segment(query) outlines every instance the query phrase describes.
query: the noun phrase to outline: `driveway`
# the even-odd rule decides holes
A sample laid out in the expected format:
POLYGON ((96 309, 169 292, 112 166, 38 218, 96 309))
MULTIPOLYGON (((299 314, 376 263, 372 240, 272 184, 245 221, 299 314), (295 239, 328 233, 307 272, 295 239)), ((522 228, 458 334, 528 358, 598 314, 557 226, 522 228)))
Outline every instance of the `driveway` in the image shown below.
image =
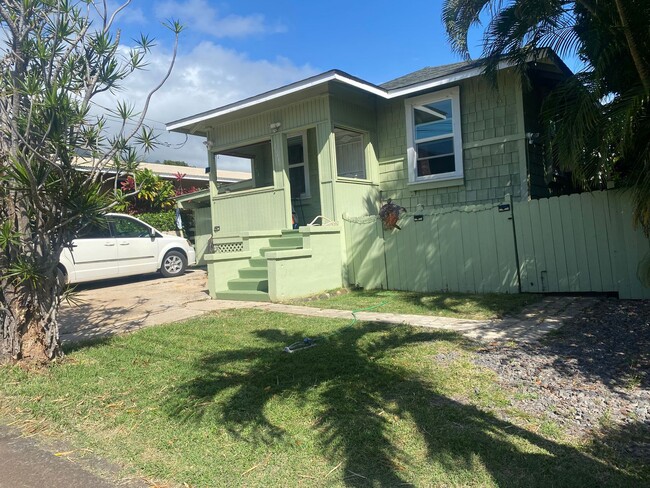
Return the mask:
POLYGON ((143 327, 177 321, 200 315, 219 308, 218 302, 210 300, 207 291, 207 272, 202 269, 190 269, 184 276, 175 278, 164 278, 157 274, 113 280, 81 284, 77 286, 73 304, 64 303, 60 311, 61 337, 64 342, 91 339, 136 330, 143 327))

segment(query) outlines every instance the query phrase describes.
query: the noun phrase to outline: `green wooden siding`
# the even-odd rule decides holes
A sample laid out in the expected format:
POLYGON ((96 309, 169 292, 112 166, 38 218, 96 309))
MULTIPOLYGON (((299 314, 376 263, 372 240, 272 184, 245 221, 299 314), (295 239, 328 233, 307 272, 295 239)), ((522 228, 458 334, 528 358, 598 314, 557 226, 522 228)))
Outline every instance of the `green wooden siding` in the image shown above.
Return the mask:
POLYGON ((506 194, 513 195, 516 200, 526 193, 525 134, 521 88, 517 77, 510 73, 502 73, 498 92, 488 82, 480 77, 459 82, 460 94, 463 152, 464 184, 459 186, 446 186, 428 189, 426 185, 408 185, 406 125, 404 99, 378 102, 378 152, 381 189, 384 193, 384 198, 391 198, 403 206, 413 209, 419 204, 425 207, 446 207, 472 204, 493 203, 503 200, 506 194))
POLYGON ((384 231, 378 219, 345 219, 346 267, 348 282, 368 288, 387 287, 393 289, 420 291, 495 292, 518 292, 515 246, 515 233, 520 266, 521 288, 523 292, 617 292, 621 298, 650 298, 650 289, 639 280, 641 260, 650 260, 650 242, 641 231, 632 227, 632 206, 628 196, 620 192, 595 192, 514 203, 512 211, 499 212, 496 205, 458 207, 425 212, 423 222, 415 222, 410 214, 399 220, 402 230, 384 231), (516 233, 511 220, 514 214, 516 233))
POLYGON ((281 132, 287 132, 296 131, 316 124, 323 121, 329 120, 329 113, 328 100, 326 96, 322 96, 291 104, 275 109, 267 110, 260 113, 231 122, 217 125, 212 131, 211 138, 214 145, 212 150, 216 152, 223 148, 227 148, 271 137, 272 133, 269 125, 279 122, 281 132))
POLYGON ((245 231, 272 230, 288 228, 287 211, 285 204, 284 191, 269 188, 222 194, 212 199, 216 218, 213 218, 213 225, 221 227, 219 231, 214 233, 215 237, 234 234, 245 231))

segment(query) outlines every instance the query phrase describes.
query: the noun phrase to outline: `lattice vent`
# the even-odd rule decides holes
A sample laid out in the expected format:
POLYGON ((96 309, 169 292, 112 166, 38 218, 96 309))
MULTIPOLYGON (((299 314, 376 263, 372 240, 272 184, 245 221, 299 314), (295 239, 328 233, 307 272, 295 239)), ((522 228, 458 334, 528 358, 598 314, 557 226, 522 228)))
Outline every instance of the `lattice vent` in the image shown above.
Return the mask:
POLYGON ((244 248, 243 246, 243 242, 230 242, 228 243, 221 243, 215 244, 215 253, 226 253, 243 252, 244 248))

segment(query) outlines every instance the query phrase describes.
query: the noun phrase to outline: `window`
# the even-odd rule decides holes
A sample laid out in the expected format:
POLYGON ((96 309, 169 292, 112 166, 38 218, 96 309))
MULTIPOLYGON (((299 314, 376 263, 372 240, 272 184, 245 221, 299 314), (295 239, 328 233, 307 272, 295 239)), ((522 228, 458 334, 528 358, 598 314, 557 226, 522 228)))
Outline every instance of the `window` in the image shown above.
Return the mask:
POLYGON ((103 239, 112 238, 111 233, 109 228, 108 223, 105 219, 102 219, 96 223, 89 224, 81 228, 77 233, 75 238, 80 239, 103 239))
POLYGON ((113 217, 111 220, 115 232, 115 236, 119 238, 143 238, 151 236, 151 229, 138 221, 127 218, 113 217))
POLYGON ((306 153, 306 147, 302 133, 301 135, 291 136, 287 138, 287 145, 289 169, 289 176, 292 198, 307 198, 310 196, 309 177, 306 153))
POLYGON ((462 178, 463 174, 459 95, 459 89, 455 87, 450 89, 406 100, 407 133, 409 172, 409 180, 416 183, 431 181, 439 181, 462 178))
POLYGON ((364 149, 364 139, 363 134, 346 129, 334 128, 335 138, 337 169, 337 173, 339 177, 366 179, 366 169, 364 149))

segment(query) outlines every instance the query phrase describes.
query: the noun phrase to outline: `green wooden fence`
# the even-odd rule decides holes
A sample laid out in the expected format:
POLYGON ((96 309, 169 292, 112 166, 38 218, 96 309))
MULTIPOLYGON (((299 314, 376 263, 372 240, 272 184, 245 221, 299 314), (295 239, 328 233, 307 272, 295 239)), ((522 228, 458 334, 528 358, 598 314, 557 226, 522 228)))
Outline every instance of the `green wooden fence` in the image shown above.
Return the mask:
POLYGON ((620 192, 595 192, 516 203, 508 211, 499 205, 462 207, 422 213, 422 220, 415 221, 413 212, 400 219, 401 230, 385 231, 376 218, 344 218, 347 256, 346 269, 349 282, 367 288, 384 288, 419 291, 498 292, 509 293, 522 292, 618 292, 621 298, 650 298, 650 288, 643 285, 638 277, 641 260, 650 260, 650 243, 639 230, 632 229, 630 198, 620 192))

